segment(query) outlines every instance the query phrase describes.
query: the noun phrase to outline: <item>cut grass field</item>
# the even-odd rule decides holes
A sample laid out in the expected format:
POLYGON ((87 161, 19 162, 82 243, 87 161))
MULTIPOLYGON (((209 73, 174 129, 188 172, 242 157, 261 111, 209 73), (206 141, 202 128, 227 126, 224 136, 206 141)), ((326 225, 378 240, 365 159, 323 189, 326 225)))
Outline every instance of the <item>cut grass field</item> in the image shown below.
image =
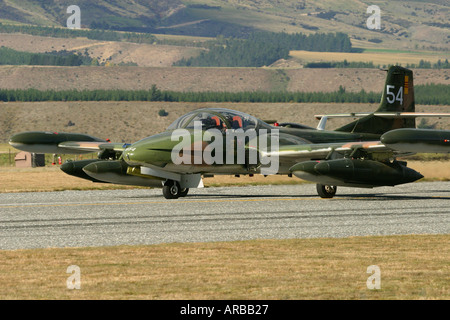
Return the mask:
POLYGON ((316 62, 328 62, 332 61, 339 62, 346 60, 349 62, 372 62, 375 66, 380 65, 391 65, 400 64, 404 66, 408 64, 414 64, 418 65, 421 60, 428 61, 435 64, 439 59, 444 62, 447 57, 448 60, 448 54, 429 51, 406 51, 378 49, 367 49, 362 53, 328 52, 294 51, 289 52, 294 60, 298 60, 303 63, 316 62))
POLYGON ((249 241, 181 244, 177 243, 142 246, 97 247, 87 248, 58 248, 6 251, 0 251, 0 299, 180 299, 389 299, 450 299, 448 278, 450 235, 407 235, 379 237, 375 236, 332 239, 255 240, 249 241), (70 290, 65 283, 70 275, 66 271, 71 264, 80 267, 80 289, 70 290), (372 273, 367 273, 368 266, 379 266, 381 289, 368 289, 367 282, 372 273))
MULTIPOLYGON (((378 107, 378 103, 369 104, 359 103, 185 103, 163 102, 129 102, 125 101, 109 102, 86 101, 88 102, 18 102, 0 103, 0 143, 6 143, 13 134, 25 131, 40 131, 84 133, 104 139, 108 138, 114 142, 123 142, 132 143, 148 136, 162 132, 175 120, 188 112, 201 108, 226 108, 244 112, 252 115, 260 119, 271 119, 280 122, 294 122, 313 127, 317 127, 318 121, 313 115, 318 114, 325 114, 375 111, 378 107), (157 116, 161 108, 169 114, 164 117, 157 116), (70 121, 75 126, 67 126, 70 121)), ((416 112, 448 113, 449 105, 434 106, 416 105, 416 112)), ((314 82, 314 69, 309 69, 308 76, 303 78, 287 72, 292 81, 297 85, 314 82)), ((450 127, 450 118, 429 119, 428 124, 436 124, 436 129, 446 129, 450 127)), ((354 120, 343 118, 328 120, 327 129, 335 129, 354 120)), ((338 91, 340 82, 334 79, 342 77, 336 74, 330 76, 328 87, 335 84, 338 91)), ((361 90, 354 80, 355 87, 350 83, 346 83, 346 91, 353 87, 357 91, 361 90)), ((384 81, 384 74, 380 72, 379 83, 384 81)), ((372 78, 366 76, 367 82, 375 82, 372 78)), ((289 83, 289 90, 294 89, 289 83)), ((358 76, 363 78, 362 73, 358 76)), ((384 85, 380 84, 379 89, 384 85)))

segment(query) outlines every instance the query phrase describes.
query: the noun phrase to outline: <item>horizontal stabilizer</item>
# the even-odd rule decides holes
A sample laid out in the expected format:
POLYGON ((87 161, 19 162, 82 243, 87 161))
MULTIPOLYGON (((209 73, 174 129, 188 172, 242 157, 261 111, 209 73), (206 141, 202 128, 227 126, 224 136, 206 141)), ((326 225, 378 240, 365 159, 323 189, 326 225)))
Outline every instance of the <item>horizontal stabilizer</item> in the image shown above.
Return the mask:
POLYGON ((315 118, 320 121, 317 127, 318 130, 325 130, 326 123, 328 119, 333 118, 364 118, 369 116, 387 119, 411 119, 429 117, 441 118, 444 117, 450 117, 450 113, 431 113, 409 112, 376 112, 372 113, 345 113, 337 114, 319 115, 315 115, 315 118))
POLYGON ((407 118, 430 117, 450 117, 450 113, 431 113, 409 112, 376 112, 372 113, 345 113, 335 114, 319 115, 315 115, 316 120, 320 120, 325 117, 330 118, 361 118, 366 116, 371 115, 384 118, 407 118))

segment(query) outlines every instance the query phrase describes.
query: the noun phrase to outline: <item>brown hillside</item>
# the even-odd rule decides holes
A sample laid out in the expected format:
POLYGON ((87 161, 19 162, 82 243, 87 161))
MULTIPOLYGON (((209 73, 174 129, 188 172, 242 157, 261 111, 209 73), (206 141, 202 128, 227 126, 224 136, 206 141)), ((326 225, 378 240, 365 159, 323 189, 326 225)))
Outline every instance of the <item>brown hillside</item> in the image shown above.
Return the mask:
MULTIPOLYGON (((348 91, 359 91, 363 89, 367 91, 381 92, 385 79, 386 73, 376 69, 307 69, 235 68, 205 68, 171 67, 162 68, 140 67, 64 67, 42 66, 0 66, 0 87, 5 89, 34 88, 41 90, 54 89, 52 90, 75 89, 81 90, 102 89, 148 90, 155 83, 161 90, 188 91, 226 91, 233 92, 262 90, 260 91, 283 90, 311 92, 318 91, 336 91, 342 85, 348 91)), ((414 73, 415 84, 437 83, 450 84, 450 70, 416 69, 414 73)))
MULTIPOLYGON (((377 108, 377 104, 352 104, 314 103, 310 104, 302 103, 181 103, 159 102, 52 102, 24 103, 17 102, 13 103, 0 103, 0 143, 6 142, 11 135, 22 131, 43 130, 50 131, 86 133, 103 138, 108 138, 116 142, 133 142, 150 135, 163 131, 173 121, 180 116, 192 110, 208 107, 220 107, 238 110, 251 114, 261 119, 272 120, 277 120, 281 122, 296 122, 315 127, 317 122, 313 115, 325 113, 358 112, 368 112, 373 111, 377 108), (157 112, 161 109, 165 109, 168 113, 168 117, 159 117, 157 112), (75 126, 67 126, 70 120, 75 126)), ((439 112, 448 112, 448 106, 416 106, 416 111, 439 112)), ((353 119, 331 119, 326 127, 332 129, 353 119)), ((437 122, 439 128, 450 128, 450 119, 430 119, 429 123, 437 122)))
POLYGON ((101 41, 84 38, 71 39, 36 36, 21 34, 8 34, 0 33, 0 47, 3 46, 16 50, 37 53, 66 50, 79 52, 83 54, 87 53, 91 58, 95 58, 101 63, 108 62, 114 64, 134 62, 139 66, 148 67, 169 67, 175 62, 181 59, 197 55, 203 49, 197 48, 180 46, 164 45, 140 44, 124 42, 101 41))

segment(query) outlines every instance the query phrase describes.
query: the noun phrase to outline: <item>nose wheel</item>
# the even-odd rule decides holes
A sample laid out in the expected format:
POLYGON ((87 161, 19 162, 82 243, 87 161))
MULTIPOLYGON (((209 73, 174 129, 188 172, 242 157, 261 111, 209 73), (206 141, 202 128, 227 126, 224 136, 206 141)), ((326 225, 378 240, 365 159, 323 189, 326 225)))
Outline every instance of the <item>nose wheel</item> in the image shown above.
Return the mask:
POLYGON ((164 183, 163 188, 163 194, 166 199, 176 199, 180 197, 184 197, 188 194, 189 188, 181 188, 179 182, 171 180, 168 180, 164 183))

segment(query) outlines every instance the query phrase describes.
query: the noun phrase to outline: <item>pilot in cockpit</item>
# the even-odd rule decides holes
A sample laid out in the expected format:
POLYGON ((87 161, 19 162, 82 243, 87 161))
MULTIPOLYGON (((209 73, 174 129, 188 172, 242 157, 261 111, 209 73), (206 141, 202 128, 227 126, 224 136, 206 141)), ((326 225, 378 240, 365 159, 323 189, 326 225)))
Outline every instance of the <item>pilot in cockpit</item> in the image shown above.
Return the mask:
MULTIPOLYGON (((207 118, 203 125, 203 129, 215 128, 224 131, 228 128, 226 123, 222 121, 222 119, 217 116, 213 116, 207 118)), ((227 119, 231 125, 232 130, 233 129, 239 129, 243 127, 243 123, 242 118, 238 116, 233 116, 235 117, 230 117, 227 119)))
POLYGON ((215 129, 223 130, 226 126, 218 116, 208 116, 201 119, 202 125, 202 130, 215 129))

